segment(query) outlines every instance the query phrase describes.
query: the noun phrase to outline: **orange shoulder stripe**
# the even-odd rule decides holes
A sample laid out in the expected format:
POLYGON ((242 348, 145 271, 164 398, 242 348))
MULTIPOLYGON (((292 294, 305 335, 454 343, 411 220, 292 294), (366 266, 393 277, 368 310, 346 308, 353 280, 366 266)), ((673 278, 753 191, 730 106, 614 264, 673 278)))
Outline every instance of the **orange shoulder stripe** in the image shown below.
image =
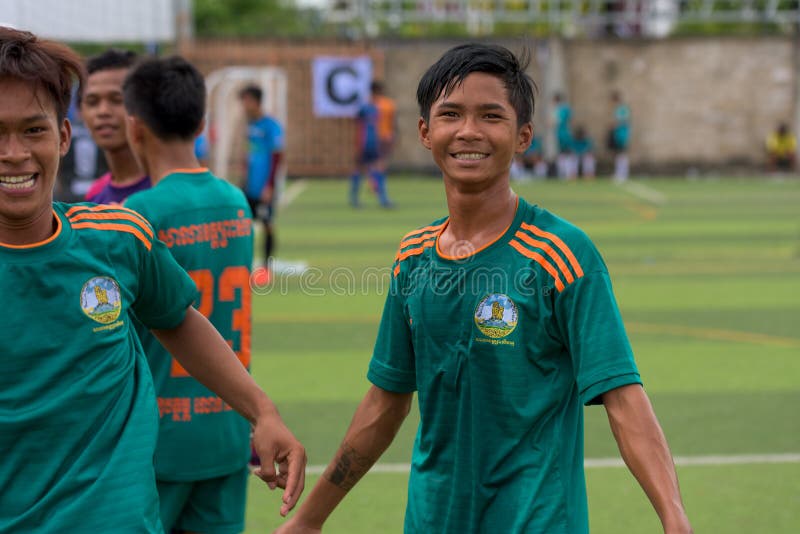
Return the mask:
POLYGON ((71 224, 73 229, 78 229, 87 228, 101 230, 108 230, 125 232, 130 233, 137 237, 144 245, 148 251, 152 248, 152 244, 138 228, 127 224, 104 223, 88 222, 79 222, 71 224))
POLYGON ((402 238, 401 243, 409 239, 410 238, 418 236, 423 233, 430 232, 435 232, 442 229, 446 224, 446 222, 441 224, 433 226, 429 226, 412 231, 408 233, 402 238))
POLYGON ((137 217, 142 221, 145 226, 149 226, 149 222, 146 218, 136 211, 121 205, 110 205, 100 204, 102 205, 90 206, 74 206, 68 210, 65 214, 68 218, 74 213, 79 212, 92 212, 111 211, 124 212, 137 217))
POLYGON ((566 244, 557 236, 549 232, 544 231, 533 225, 522 223, 521 226, 523 229, 527 230, 540 237, 543 237, 550 240, 558 247, 568 260, 573 268, 578 278, 582 277, 584 274, 582 269, 575 256, 566 244))
POLYGON ((431 239, 425 242, 420 246, 406 251, 402 253, 398 254, 397 259, 398 263, 402 261, 411 256, 422 254, 424 250, 431 247, 435 245, 436 239, 431 239))
POLYGON ((428 239, 437 237, 439 232, 438 229, 437 231, 424 233, 418 237, 413 238, 405 240, 400 243, 400 249, 404 248, 407 246, 417 244, 422 242, 428 239))
POLYGON ((75 222, 86 219, 97 220, 126 220, 137 224, 151 239, 154 238, 154 234, 149 225, 142 222, 142 218, 137 216, 126 213, 104 213, 80 212, 69 218, 69 222, 75 222))
POLYGON ((400 271, 400 265, 398 262, 393 269, 393 274, 395 278, 397 277, 400 271))
POLYGON ((515 237, 534 247, 542 249, 554 262, 564 276, 567 284, 573 283, 574 279, 572 273, 562 259, 549 244, 532 238, 523 232, 517 230, 515 237))
POLYGON ((530 250, 525 247, 517 241, 512 239, 509 243, 510 245, 523 255, 534 260, 542 266, 554 279, 556 288, 560 293, 565 287, 559 276, 558 271, 542 256, 538 253, 530 250))

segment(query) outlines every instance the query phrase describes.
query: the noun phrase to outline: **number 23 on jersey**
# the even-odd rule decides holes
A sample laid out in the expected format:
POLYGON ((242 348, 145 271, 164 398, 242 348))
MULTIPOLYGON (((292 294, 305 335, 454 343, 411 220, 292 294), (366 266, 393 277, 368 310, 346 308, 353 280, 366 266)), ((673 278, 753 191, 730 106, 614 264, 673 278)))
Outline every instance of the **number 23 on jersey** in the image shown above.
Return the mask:
MULTIPOLYGON (((223 303, 234 302, 239 292, 240 306, 234 310, 231 316, 231 323, 229 332, 239 332, 239 348, 235 347, 233 340, 226 340, 233 349, 240 361, 248 369, 250 364, 251 336, 251 294, 249 282, 249 270, 244 266, 230 266, 225 268, 216 282, 211 271, 207 269, 189 271, 188 273, 195 283, 200 294, 200 300, 197 310, 208 319, 212 315, 215 303, 223 303)), ((173 357, 170 376, 175 377, 182 377, 191 376, 173 357)))

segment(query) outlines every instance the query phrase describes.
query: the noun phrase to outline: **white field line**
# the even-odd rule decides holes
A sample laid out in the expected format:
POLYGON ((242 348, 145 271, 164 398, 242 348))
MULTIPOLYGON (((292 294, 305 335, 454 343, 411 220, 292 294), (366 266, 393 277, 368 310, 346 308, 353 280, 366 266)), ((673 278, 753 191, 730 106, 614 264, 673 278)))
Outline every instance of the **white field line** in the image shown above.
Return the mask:
POLYGON ((617 183, 619 187, 639 199, 654 205, 661 206, 667 203, 667 196, 663 193, 651 187, 645 185, 639 182, 626 181, 617 183))
MULTIPOLYGON (((731 465, 800 463, 800 453, 789 453, 785 454, 761 454, 727 455, 689 456, 674 456, 674 461, 677 466, 710 466, 731 465)), ((370 473, 387 474, 403 474, 409 471, 411 465, 404 463, 378 463, 371 468, 370 473)), ((584 468, 620 468, 626 466, 621 458, 589 458, 584 461, 584 468)), ((327 466, 321 465, 308 465, 306 471, 309 475, 321 475, 327 466)))
POLYGON ((308 188, 308 181, 301 179, 294 182, 289 186, 281 196, 279 200, 279 207, 284 208, 288 206, 308 188))

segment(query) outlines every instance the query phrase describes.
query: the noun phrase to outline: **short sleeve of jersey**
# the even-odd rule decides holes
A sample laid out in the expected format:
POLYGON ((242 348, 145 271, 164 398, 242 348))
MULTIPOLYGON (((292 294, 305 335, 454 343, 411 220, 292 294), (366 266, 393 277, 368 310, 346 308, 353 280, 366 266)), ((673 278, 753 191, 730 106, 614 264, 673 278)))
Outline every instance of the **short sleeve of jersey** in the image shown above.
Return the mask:
POLYGON ((565 337, 572 360, 582 404, 600 404, 603 393, 622 386, 642 382, 633 358, 632 351, 612 289, 610 278, 606 270, 587 273, 568 286, 556 297, 555 310, 560 329, 565 337))
POLYGON ((162 241, 154 239, 150 250, 143 250, 140 260, 140 281, 138 295, 132 306, 137 317, 149 329, 173 329, 182 323, 187 309, 194 301, 197 295, 196 285, 185 271, 175 260, 162 241))
POLYGON ((285 137, 283 129, 279 123, 275 120, 271 120, 271 131, 273 138, 273 151, 280 151, 284 150, 285 146, 285 137))
POLYGON ((415 360, 410 327, 405 309, 405 302, 398 276, 393 278, 388 296, 385 303, 378 334, 367 376, 368 380, 378 387, 385 390, 398 393, 409 393, 416 390, 416 379, 415 360))

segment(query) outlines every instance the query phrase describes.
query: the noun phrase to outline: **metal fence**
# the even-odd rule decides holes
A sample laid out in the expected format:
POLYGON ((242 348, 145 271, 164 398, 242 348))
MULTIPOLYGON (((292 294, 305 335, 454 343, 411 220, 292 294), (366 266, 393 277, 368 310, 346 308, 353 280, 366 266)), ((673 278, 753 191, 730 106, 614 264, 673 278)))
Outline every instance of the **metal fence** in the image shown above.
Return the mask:
POLYGON ((361 24, 368 33, 379 34, 410 23, 449 23, 464 24, 471 33, 490 33, 496 23, 538 24, 552 33, 572 35, 580 34, 615 33, 621 36, 667 36, 683 23, 757 24, 762 23, 782 25, 797 23, 800 19, 800 2, 792 0, 363 0, 331 0, 323 9, 328 22, 353 25, 361 24))

